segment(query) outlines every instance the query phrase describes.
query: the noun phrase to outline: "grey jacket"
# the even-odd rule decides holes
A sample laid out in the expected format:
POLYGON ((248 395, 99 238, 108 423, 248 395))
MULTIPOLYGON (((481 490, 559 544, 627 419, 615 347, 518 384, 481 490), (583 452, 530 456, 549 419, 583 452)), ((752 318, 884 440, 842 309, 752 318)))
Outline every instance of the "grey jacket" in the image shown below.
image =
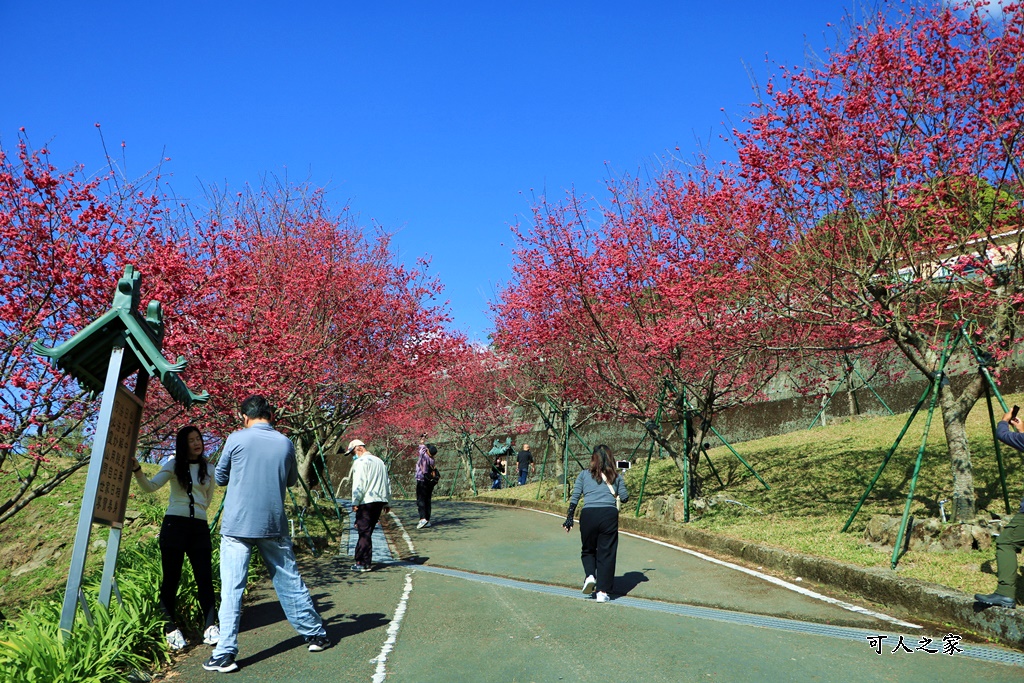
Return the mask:
MULTIPOLYGON (((589 470, 582 470, 577 477, 569 503, 573 506, 577 505, 581 496, 584 498, 584 507, 615 507, 615 499, 608 486, 603 480, 595 481, 589 470)), ((616 490, 621 502, 626 502, 628 498, 628 492, 625 485, 624 478, 621 474, 610 484, 616 490)))

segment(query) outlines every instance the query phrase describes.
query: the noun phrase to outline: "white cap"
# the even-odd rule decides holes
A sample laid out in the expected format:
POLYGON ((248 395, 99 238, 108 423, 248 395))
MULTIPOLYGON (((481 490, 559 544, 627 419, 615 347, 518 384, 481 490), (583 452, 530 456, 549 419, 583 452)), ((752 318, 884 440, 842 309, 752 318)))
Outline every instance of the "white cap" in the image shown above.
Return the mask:
POLYGON ((357 446, 365 446, 364 442, 358 439, 354 439, 349 442, 348 447, 345 454, 351 453, 357 446))

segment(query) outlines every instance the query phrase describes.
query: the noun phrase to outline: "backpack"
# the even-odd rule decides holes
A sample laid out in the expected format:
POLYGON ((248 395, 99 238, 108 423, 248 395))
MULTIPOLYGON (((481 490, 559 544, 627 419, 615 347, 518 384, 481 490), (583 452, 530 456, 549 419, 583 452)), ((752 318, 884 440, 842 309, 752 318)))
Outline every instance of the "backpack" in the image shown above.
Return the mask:
POLYGON ((431 485, 436 485, 440 478, 440 473, 436 467, 432 466, 427 471, 424 475, 424 481, 431 485))

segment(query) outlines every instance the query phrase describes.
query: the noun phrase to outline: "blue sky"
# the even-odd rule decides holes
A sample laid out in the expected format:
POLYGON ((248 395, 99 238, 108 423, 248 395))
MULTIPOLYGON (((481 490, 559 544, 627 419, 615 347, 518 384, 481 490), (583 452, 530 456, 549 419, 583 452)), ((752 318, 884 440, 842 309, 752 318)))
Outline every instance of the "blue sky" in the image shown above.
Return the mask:
POLYGON ((534 196, 560 197, 568 188, 599 197, 609 175, 656 173, 671 153, 687 158, 704 145, 718 158, 727 153, 716 142, 728 118, 739 124, 754 97, 751 75, 763 84, 775 64, 804 64, 809 48, 820 53, 853 5, 829 0, 697 2, 400 2, 385 3, 317 2, 16 2, 0 0, 0 54, 6 67, 0 103, 0 143, 11 149, 22 126, 35 146, 48 145, 59 166, 79 162, 93 172, 104 166, 97 122, 110 148, 126 144, 128 176, 142 175, 166 154, 171 185, 178 196, 202 199, 201 184, 237 187, 269 174, 328 187, 331 206, 349 205, 362 224, 378 223, 394 235, 400 259, 410 264, 423 255, 444 283, 456 326, 483 341, 491 324, 486 306, 509 276, 513 240, 508 226, 528 214, 534 196))

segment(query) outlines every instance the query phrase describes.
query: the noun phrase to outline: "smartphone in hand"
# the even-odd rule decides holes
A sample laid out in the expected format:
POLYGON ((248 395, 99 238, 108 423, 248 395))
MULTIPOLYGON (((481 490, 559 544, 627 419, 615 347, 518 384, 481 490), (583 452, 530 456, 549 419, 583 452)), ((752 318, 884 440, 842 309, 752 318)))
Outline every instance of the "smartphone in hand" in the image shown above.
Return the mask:
POLYGON ((1011 417, 1010 419, 1011 421, 1017 418, 1018 413, 1020 409, 1018 405, 1014 405, 1011 410, 1011 417))

